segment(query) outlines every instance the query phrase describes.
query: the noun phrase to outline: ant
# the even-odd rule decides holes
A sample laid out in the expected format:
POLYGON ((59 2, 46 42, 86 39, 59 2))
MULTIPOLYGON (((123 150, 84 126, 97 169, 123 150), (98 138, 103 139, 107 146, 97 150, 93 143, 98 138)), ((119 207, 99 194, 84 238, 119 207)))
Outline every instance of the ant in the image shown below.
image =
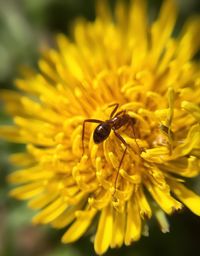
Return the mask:
POLYGON ((87 119, 83 121, 82 136, 82 140, 83 156, 84 154, 84 145, 85 125, 87 123, 99 123, 99 124, 95 129, 93 135, 93 140, 95 144, 99 144, 106 140, 109 136, 112 130, 117 138, 122 142, 125 147, 124 151, 119 164, 116 177, 115 179, 114 188, 116 189, 117 182, 120 169, 128 147, 129 145, 117 131, 119 129, 125 125, 130 125, 132 128, 136 144, 139 149, 140 149, 139 145, 137 143, 135 133, 134 126, 136 123, 136 119, 132 117, 128 114, 127 115, 126 110, 124 110, 117 112, 119 106, 118 102, 114 104, 108 106, 110 107, 114 107, 114 108, 111 113, 109 119, 104 121, 96 119, 87 119))

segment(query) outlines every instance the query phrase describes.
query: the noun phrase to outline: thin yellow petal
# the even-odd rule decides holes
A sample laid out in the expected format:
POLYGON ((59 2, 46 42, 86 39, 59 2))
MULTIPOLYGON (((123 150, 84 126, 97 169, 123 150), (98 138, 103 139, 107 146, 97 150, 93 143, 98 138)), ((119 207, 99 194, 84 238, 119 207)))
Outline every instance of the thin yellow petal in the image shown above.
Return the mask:
POLYGON ((187 111, 199 122, 200 122, 200 107, 196 104, 191 102, 183 101, 182 104, 182 108, 183 108, 187 111))
POLYGON ((111 205, 109 204, 108 206, 103 209, 101 213, 100 218, 98 225, 97 232, 95 236, 94 246, 95 250, 96 253, 101 255, 102 254, 106 252, 110 244, 112 238, 113 222, 113 210, 111 205))
POLYGON ((16 154, 12 154, 9 159, 12 164, 22 166, 29 166, 35 164, 35 160, 31 154, 25 153, 14 153, 16 154))
POLYGON ((175 159, 177 160, 170 161, 163 166, 162 165, 162 170, 165 171, 170 172, 183 177, 193 177, 197 176, 200 172, 199 160, 198 158, 194 156, 189 156, 191 157, 186 157, 175 159))
POLYGON ((125 212, 119 213, 121 212, 114 211, 113 214, 113 227, 112 231, 111 248, 120 247, 122 246, 124 240, 125 226, 126 222, 125 221, 125 212))
POLYGON ((44 207, 50 203, 55 200, 55 199, 58 195, 58 191, 54 191, 47 193, 49 192, 43 193, 41 194, 29 201, 28 206, 33 209, 40 209, 44 207))
POLYGON ((20 170, 10 174, 8 177, 9 182, 14 183, 26 183, 31 181, 44 180, 50 178, 54 176, 54 173, 50 171, 41 170, 41 169, 37 167, 33 167, 28 169, 22 170, 20 170))
POLYGON ((27 142, 26 138, 22 137, 18 128, 14 126, 1 126, 0 129, 0 138, 3 138, 9 141, 17 143, 25 143, 27 142))
POLYGON ((96 13, 99 19, 100 18, 103 22, 107 22, 111 20, 111 15, 112 17, 110 9, 108 6, 108 1, 106 0, 98 0, 97 2, 96 9, 96 13))
POLYGON ((155 216, 160 226, 161 231, 164 233, 170 232, 169 231, 169 224, 167 220, 167 218, 164 212, 160 209, 155 209, 155 216))
POLYGON ((70 224, 76 217, 76 212, 79 210, 81 210, 85 203, 85 200, 82 200, 77 204, 68 208, 54 220, 51 223, 51 225, 55 228, 62 228, 70 224))
POLYGON ((21 200, 24 200, 29 199, 43 192, 44 188, 44 182, 42 181, 38 182, 32 183, 25 185, 21 186, 11 190, 10 195, 21 200))
POLYGON ((133 0, 131 4, 131 8, 129 14, 129 21, 128 28, 129 38, 130 44, 134 45, 134 47, 132 47, 132 56, 131 65, 138 70, 141 66, 146 56, 148 42, 147 37, 148 30, 147 25, 148 24, 146 10, 146 1, 142 0, 133 0), (133 38, 133 34, 135 35, 133 38))
POLYGON ((122 32, 123 33, 127 28, 127 19, 128 7, 126 6, 125 5, 123 1, 119 0, 118 0, 116 4, 115 12, 115 16, 117 21, 118 26, 121 28, 122 32))
POLYGON ((168 214, 172 214, 175 210, 179 210, 182 208, 182 204, 176 200, 170 195, 169 191, 159 189, 157 186, 153 186, 148 183, 147 186, 147 188, 151 194, 154 199, 157 203, 163 210, 164 211, 168 214))
POLYGON ((139 188, 138 191, 137 191, 135 196, 139 207, 140 216, 143 218, 148 217, 146 218, 151 218, 152 214, 152 212, 151 208, 149 204, 142 188, 139 188))
POLYGON ((184 141, 173 150, 173 157, 176 158, 180 157, 181 156, 185 156, 189 154, 193 149, 199 149, 200 147, 200 125, 198 124, 191 126, 189 130, 188 134, 184 141))
POLYGON ((68 206, 68 204, 63 200, 64 199, 59 197, 43 210, 36 215, 33 219, 32 222, 35 223, 44 223, 44 224, 48 223, 52 221, 60 215, 68 206))
POLYGON ((170 183, 172 190, 174 193, 178 198, 181 201, 195 214, 199 216, 200 216, 200 196, 195 193, 187 188, 183 185, 179 183, 174 181, 170 181, 170 183))
POLYGON ((186 23, 183 29, 179 44, 177 56, 181 61, 183 63, 191 59, 196 53, 199 49, 200 45, 200 39, 198 35, 199 35, 200 27, 200 21, 199 17, 196 17, 189 19, 186 23))
POLYGON ((80 238, 83 235, 90 225, 93 219, 96 214, 97 210, 93 209, 91 209, 86 216, 81 218, 81 217, 74 221, 74 222, 70 227, 65 233, 62 237, 62 242, 64 243, 68 243, 73 242, 80 238))
POLYGON ((141 233, 141 217, 140 215, 137 201, 136 200, 138 199, 133 199, 129 201, 127 207, 127 218, 125 236, 124 241, 126 245, 130 245, 133 241, 136 241, 140 239, 141 233))
POLYGON ((171 0, 165 0, 167 1, 163 1, 163 4, 160 11, 158 20, 152 25, 151 31, 152 49, 151 62, 152 66, 156 65, 159 59, 160 55, 161 55, 170 36, 174 28, 175 23, 176 19, 177 16, 176 11, 175 1, 171 0))

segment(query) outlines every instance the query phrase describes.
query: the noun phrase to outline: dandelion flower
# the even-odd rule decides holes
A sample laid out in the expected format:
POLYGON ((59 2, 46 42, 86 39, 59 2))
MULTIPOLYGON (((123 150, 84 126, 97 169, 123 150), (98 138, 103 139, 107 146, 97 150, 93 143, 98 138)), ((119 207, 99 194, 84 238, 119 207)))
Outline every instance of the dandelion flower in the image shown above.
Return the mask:
POLYGON ((117 1, 113 14, 110 10, 106 2, 102 0, 97 3, 97 14, 94 23, 80 19, 75 22, 73 28, 73 35, 71 40, 62 35, 57 36, 57 49, 47 49, 39 62, 39 72, 26 71, 24 77, 16 81, 17 91, 1 91, 1 98, 5 103, 5 109, 13 118, 13 125, 0 127, 1 136, 13 142, 26 144, 25 152, 16 153, 11 156, 11 162, 21 168, 9 175, 9 182, 18 186, 11 190, 11 195, 22 200, 28 200, 28 206, 38 211, 32 223, 41 224, 50 224, 55 228, 65 228, 62 243, 69 243, 78 240, 89 229, 94 242, 94 247, 97 254, 103 254, 109 247, 113 248, 128 245, 140 239, 142 233, 148 226, 148 220, 153 216, 157 219, 163 232, 170 231, 166 216, 186 206, 196 215, 200 215, 200 197, 188 188, 187 180, 200 174, 200 71, 198 63, 194 58, 199 49, 200 41, 199 33, 200 23, 198 18, 191 18, 184 26, 179 36, 175 37, 173 33, 177 16, 176 7, 172 0, 164 0, 158 18, 153 23, 148 21, 146 2, 142 0, 133 0, 128 7, 121 1, 117 1), (85 123, 85 131, 83 136, 83 122, 87 119, 109 120, 114 104, 119 104, 117 111, 119 117, 125 113, 134 121, 134 125, 123 125, 117 131, 121 140, 112 129, 107 139, 98 144, 94 142, 93 133, 98 124, 93 122, 85 123))

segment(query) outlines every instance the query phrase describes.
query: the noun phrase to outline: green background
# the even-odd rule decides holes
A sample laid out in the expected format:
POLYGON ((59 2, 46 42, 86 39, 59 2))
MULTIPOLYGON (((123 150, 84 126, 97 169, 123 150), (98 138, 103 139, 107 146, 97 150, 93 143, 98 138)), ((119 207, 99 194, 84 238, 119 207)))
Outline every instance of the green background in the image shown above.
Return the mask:
MULTIPOLYGON (((39 57, 39 49, 45 44, 53 44, 52 38, 59 32, 63 32, 69 35, 70 29, 70 25, 75 18, 79 16, 83 16, 90 20, 94 20, 95 16, 94 9, 95 1, 91 0, 0 0, 0 88, 13 88, 13 79, 17 76, 20 65, 27 65, 33 67, 37 67, 37 61, 39 57)), ((95 255, 92 243, 87 235, 74 244, 68 245, 61 245, 60 238, 65 230, 58 231, 47 226, 42 226, 38 227, 32 226, 30 220, 34 213, 26 207, 26 203, 17 201, 8 197, 9 186, 6 183, 6 175, 13 169, 8 162, 8 155, 19 150, 21 146, 17 145, 9 144, 4 141, 0 141, 0 256, 16 256, 20 255, 25 256, 68 256, 95 255)), ((200 218, 194 215, 186 209, 181 212, 169 217, 170 226, 171 232, 163 235, 154 219, 150 223, 150 237, 142 237, 140 241, 128 247, 123 247, 119 249, 109 250, 105 255, 147 256, 155 255, 172 256, 182 255, 183 256, 200 254, 200 218)), ((181 26, 188 16, 199 13, 200 7, 200 0, 179 0, 180 12, 177 29, 181 26)), ((149 2, 151 17, 155 16, 162 1, 153 0, 149 2)), ((3 107, 0 102, 0 124, 10 122, 3 112, 3 107)), ((200 183, 198 178, 193 185, 200 194, 200 183)))

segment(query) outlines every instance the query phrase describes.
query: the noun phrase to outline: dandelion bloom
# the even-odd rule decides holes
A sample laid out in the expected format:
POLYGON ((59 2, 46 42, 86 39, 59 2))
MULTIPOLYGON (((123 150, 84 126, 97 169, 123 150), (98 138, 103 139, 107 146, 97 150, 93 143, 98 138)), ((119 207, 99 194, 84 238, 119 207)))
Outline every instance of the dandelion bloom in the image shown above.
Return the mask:
POLYGON ((13 172, 9 177, 9 182, 17 185, 10 194, 18 199, 29 200, 28 206, 38 211, 32 223, 41 224, 50 224, 55 228, 67 227, 62 239, 63 244, 78 240, 88 229, 94 238, 94 247, 97 254, 102 254, 108 249, 130 244, 140 239, 142 232, 148 225, 148 219, 155 215, 164 233, 169 229, 166 216, 186 206, 196 215, 200 215, 200 197, 188 188, 186 180, 198 176, 200 171, 200 71, 198 63, 192 59, 199 50, 200 40, 199 33, 200 23, 198 18, 190 19, 184 26, 178 37, 173 36, 177 15, 173 0, 164 1, 157 19, 149 23, 145 1, 135 0, 128 6, 118 0, 112 14, 106 2, 102 0, 97 3, 97 15, 94 23, 79 19, 74 23, 72 41, 62 35, 57 36, 57 49, 47 49, 39 62, 39 72, 27 71, 22 79, 16 81, 17 91, 1 91, 1 97, 5 102, 6 111, 13 117, 13 125, 0 127, 1 136, 13 142, 26 144, 26 151, 11 156, 11 162, 20 166, 20 170, 13 172), (115 113, 121 118, 125 112, 135 123, 131 125, 122 125, 116 134, 112 129, 107 139, 98 144, 94 143, 93 133, 98 124, 91 122, 85 123, 85 130, 83 135, 83 122, 87 119, 109 120, 114 108, 114 104, 120 104, 115 113))

